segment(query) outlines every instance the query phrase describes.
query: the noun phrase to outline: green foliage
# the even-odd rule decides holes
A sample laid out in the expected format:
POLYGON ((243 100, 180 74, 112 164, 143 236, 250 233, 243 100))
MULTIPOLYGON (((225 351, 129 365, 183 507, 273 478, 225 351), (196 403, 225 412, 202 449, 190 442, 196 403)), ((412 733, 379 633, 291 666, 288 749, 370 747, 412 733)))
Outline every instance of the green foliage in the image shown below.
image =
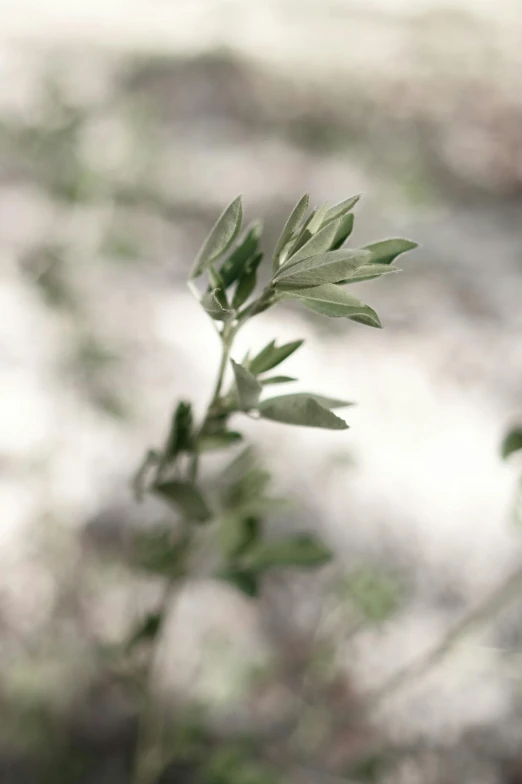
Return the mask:
POLYGON ((372 263, 379 264, 389 264, 394 261, 397 256, 418 247, 418 244, 409 240, 398 238, 394 238, 378 242, 364 246, 366 250, 371 251, 372 263))
POLYGON ((205 241, 195 261, 193 269, 190 277, 195 278, 200 275, 230 247, 239 232, 241 228, 243 214, 242 209, 241 197, 237 197, 224 211, 219 218, 205 241))
POLYGON ((282 423, 328 429, 348 429, 347 423, 332 413, 329 409, 322 406, 313 396, 304 394, 286 395, 264 401, 259 406, 261 417, 282 423))
MULTIPOLYGON (((212 557, 197 562, 209 562, 211 576, 229 583, 251 599, 260 596, 265 574, 275 569, 317 569, 333 558, 330 549, 311 531, 267 539, 264 522, 278 501, 269 494, 271 475, 260 463, 252 447, 243 448, 203 489, 199 464, 208 451, 233 447, 242 441, 242 433, 230 424, 231 417, 243 415, 292 425, 344 431, 349 425, 332 411, 352 404, 340 398, 304 392, 264 398, 264 387, 297 381, 289 375, 265 375, 288 359, 304 343, 301 339, 279 345, 275 338, 253 356, 250 351, 241 363, 231 358, 237 333, 250 319, 279 304, 291 301, 328 317, 344 318, 374 327, 381 327, 377 313, 346 290, 349 284, 378 277, 398 269, 392 263, 397 256, 416 246, 411 241, 396 239, 352 249, 342 247, 355 225, 352 210, 359 199, 358 194, 332 207, 326 204, 308 213, 309 197, 303 195, 284 225, 274 251, 271 278, 261 291, 256 291, 257 273, 264 257, 260 249, 261 224, 253 224, 240 236, 243 213, 239 196, 225 209, 203 244, 189 275, 189 287, 214 323, 221 340, 221 358, 216 385, 205 415, 196 423, 190 402, 182 401, 176 406, 162 450, 149 450, 134 482, 137 498, 150 491, 177 511, 177 533, 167 527, 142 533, 134 541, 130 561, 137 567, 167 579, 169 590, 190 573, 188 557, 197 556, 212 543, 212 557), (233 376, 233 384, 226 389, 227 374, 233 376)), ((190 777, 202 784, 273 784, 273 773, 257 761, 251 749, 229 745, 214 753, 188 761, 190 777)), ((343 589, 363 617, 372 622, 383 621, 396 607, 397 594, 394 583, 381 575, 362 570, 348 578, 343 589)), ((165 604, 138 624, 128 643, 129 649, 157 640, 166 608, 165 604)), ((136 780, 140 784, 154 784, 145 762, 136 780)), ((174 762, 174 773, 184 774, 178 763, 174 762)))
POLYGON ((245 268, 252 264, 253 260, 259 256, 259 244, 262 228, 262 224, 258 222, 250 227, 245 234, 243 238, 234 251, 230 253, 220 267, 219 273, 225 287, 229 286, 238 280, 244 272, 245 268))
POLYGON ((333 284, 326 284, 321 286, 299 290, 288 295, 296 298, 307 308, 319 314, 335 318, 345 318, 378 328, 382 326, 377 313, 370 307, 359 300, 346 290, 333 284))
POLYGON ((147 531, 143 531, 135 534, 132 539, 129 558, 131 565, 139 569, 156 574, 172 577, 177 577, 183 574, 185 570, 185 562, 189 545, 188 537, 175 532, 168 525, 147 531))
POLYGON ((299 201, 287 220, 276 246, 274 253, 274 272, 283 259, 280 258, 282 253, 292 238, 295 232, 300 226, 309 206, 309 195, 305 194, 299 201))
POLYGON ((238 399, 240 408, 244 410, 249 410, 256 407, 262 391, 262 386, 251 372, 244 367, 233 360, 231 362, 235 377, 238 399))
POLYGON ((274 279, 275 290, 283 291, 320 286, 324 284, 335 283, 345 280, 356 269, 369 261, 370 257, 369 252, 354 250, 336 250, 322 253, 296 261, 282 268, 274 279))
POLYGON ((254 571, 262 571, 273 568, 290 567, 302 568, 307 567, 315 567, 323 565, 331 559, 332 555, 330 550, 313 535, 299 534, 276 541, 262 541, 249 549, 243 560, 244 565, 254 571))
POLYGON ((343 217, 339 224, 333 241, 331 247, 332 250, 336 250, 340 248, 352 233, 354 225, 354 215, 350 213, 343 217))
POLYGON ((396 579, 379 569, 373 569, 367 566, 355 570, 344 578, 341 589, 342 596, 350 602, 357 610, 365 621, 376 623, 382 622, 395 612, 399 605, 401 597, 401 588, 396 579))
POLYGON ((522 428, 512 428, 506 435, 502 443, 501 450, 502 457, 506 459, 513 453, 522 449, 522 428))
POLYGON ((163 459, 164 463, 175 460, 180 453, 190 451, 193 447, 193 423, 192 408, 191 404, 182 401, 178 405, 172 418, 171 426, 163 452, 163 459))
POLYGON ((261 382, 263 386, 277 384, 288 383, 293 382, 298 380, 294 377, 285 376, 281 375, 282 376, 274 376, 262 379, 261 378, 261 382))
POLYGON ((200 522, 205 522, 211 518, 211 512, 200 490, 191 482, 171 479, 167 481, 159 481, 154 486, 154 491, 173 505, 188 520, 200 522))
POLYGON ((249 371, 255 375, 259 375, 276 367, 295 352, 304 342, 301 340, 294 341, 277 347, 274 339, 248 363, 249 371))

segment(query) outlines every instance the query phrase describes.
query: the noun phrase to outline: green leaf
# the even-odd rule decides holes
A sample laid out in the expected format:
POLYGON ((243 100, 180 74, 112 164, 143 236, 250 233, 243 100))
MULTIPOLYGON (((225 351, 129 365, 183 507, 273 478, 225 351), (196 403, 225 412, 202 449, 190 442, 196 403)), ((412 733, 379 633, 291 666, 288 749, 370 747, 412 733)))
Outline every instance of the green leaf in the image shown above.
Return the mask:
POLYGON ((218 579, 229 582, 247 596, 254 598, 259 596, 259 576, 255 573, 245 569, 233 568, 229 568, 218 573, 218 579))
POLYGON ((168 480, 154 485, 154 491, 178 509, 187 519, 202 522, 207 521, 211 516, 210 510, 200 491, 193 485, 187 482, 176 480, 168 480))
POLYGON ((304 224, 289 250, 287 255, 289 257, 296 253, 303 245, 305 245, 318 230, 324 222, 324 218, 328 210, 327 203, 317 210, 313 210, 304 224))
POLYGON ((214 289, 203 294, 200 303, 207 313, 213 320, 222 321, 228 321, 233 317, 234 311, 228 307, 225 295, 223 289, 214 289))
POLYGON ((513 428, 505 437, 502 443, 501 452, 503 458, 506 459, 513 453, 522 449, 522 428, 513 428))
POLYGON ((401 596, 401 587, 397 580, 377 569, 369 567, 362 567, 355 570, 343 579, 341 589, 343 597, 351 602, 365 620, 375 623, 381 623, 391 616, 398 608, 401 596))
POLYGON ((191 404, 181 401, 176 408, 172 418, 171 426, 163 452, 162 458, 162 462, 165 463, 175 459, 179 453, 186 451, 191 451, 193 447, 193 421, 191 404))
POLYGON ((418 243, 408 240, 400 238, 392 238, 363 246, 371 252, 371 263, 380 264, 390 264, 398 255, 418 247, 418 243))
POLYGON ((217 221, 209 234, 196 258, 190 277, 192 279, 202 274, 209 265, 223 254, 230 246, 238 234, 240 230, 242 222, 242 208, 241 197, 239 196, 226 208, 217 221))
POLYGON ((345 279, 358 267, 368 262, 369 258, 368 252, 363 250, 337 250, 310 257, 296 263, 281 268, 273 282, 276 289, 282 291, 319 286, 330 283, 335 283, 345 279))
POLYGON ((339 285, 343 285, 366 281, 374 279, 392 273, 400 272, 401 270, 393 264, 388 265, 366 264, 354 270, 346 280, 339 281, 339 285))
POLYGON ((259 412, 263 418, 289 424, 330 429, 348 429, 348 424, 332 413, 329 409, 322 406, 313 396, 299 393, 295 395, 285 395, 263 401, 259 405, 259 412))
POLYGON ((282 375, 280 376, 274 376, 266 378, 260 380, 263 386, 275 384, 279 384, 293 382, 297 381, 297 378, 282 375))
POLYGON ((360 199, 362 194, 358 194, 343 201, 333 206, 327 211, 324 222, 326 223, 346 215, 357 203, 360 199))
POLYGON ((234 431, 223 430, 216 432, 203 435, 198 442, 198 447, 199 451, 203 452, 216 450, 228 447, 241 441, 242 437, 241 433, 234 431))
POLYGON ((309 201, 309 195, 305 194, 299 201, 292 211, 286 222, 275 248, 274 255, 274 269, 277 269, 278 262, 278 258, 281 253, 290 240, 293 234, 299 227, 308 209, 309 201))
POLYGON ((270 481, 270 474, 259 465, 254 450, 250 447, 245 447, 222 472, 219 482, 219 488, 221 508, 229 513, 243 516, 256 515, 266 510, 268 506, 273 506, 273 500, 266 496, 266 491, 270 481))
POLYGON ((253 515, 248 515, 244 516, 237 514, 232 514, 221 521, 219 532, 220 545, 223 553, 228 560, 246 552, 259 538, 261 533, 261 524, 259 518, 253 515))
POLYGON ((312 235, 319 231, 319 230, 323 225, 325 221, 326 216, 328 212, 328 204, 326 203, 315 211, 310 218, 307 224, 307 229, 312 235))
POLYGON ((271 341, 264 349, 249 362, 249 369, 254 375, 258 375, 272 369, 280 364, 297 350, 303 344, 304 340, 298 340, 276 347, 275 341, 271 341))
POLYGON ((262 226, 259 222, 252 225, 247 231, 241 242, 223 263, 219 271, 225 287, 232 285, 240 276, 248 262, 259 253, 259 242, 262 230, 262 226))
POLYGON ((132 538, 130 552, 130 562, 134 567, 145 571, 163 575, 178 576, 184 573, 186 556, 188 549, 188 539, 175 534, 169 526, 136 533, 132 538))
POLYGON ((301 397, 306 398, 312 398, 323 407, 329 409, 334 409, 347 407, 355 405, 353 402, 347 401, 341 399, 333 398, 313 393, 296 393, 291 396, 297 398, 301 397))
POLYGON ((332 557, 331 551, 318 539, 312 535, 298 534, 276 541, 262 541, 251 548, 241 562, 246 567, 259 571, 279 567, 316 567, 327 563, 332 557))
POLYGON ((331 246, 332 251, 340 248, 351 234, 353 230, 354 222, 354 218, 353 214, 349 213, 342 220, 338 227, 335 237, 331 246))
POLYGON ((263 257, 262 253, 259 253, 247 262, 243 271, 240 276, 237 287, 232 300, 232 307, 236 309, 240 308, 250 296, 255 288, 257 277, 257 269, 263 257))
POLYGON ((338 318, 346 318, 359 321, 363 318, 363 322, 371 326, 380 328, 381 324, 377 314, 373 309, 359 300, 346 290, 335 284, 328 284, 314 288, 297 290, 287 295, 297 298, 308 308, 320 314, 338 318))
POLYGON ((127 650, 131 650, 141 643, 154 640, 161 626, 162 620, 162 615, 158 613, 149 613, 137 625, 130 636, 126 646, 127 650))
POLYGON ((251 372, 241 365, 233 360, 231 360, 232 367, 234 372, 238 397, 240 405, 245 411, 256 407, 262 390, 262 386, 251 372))
POLYGON ((340 225, 341 221, 333 221, 322 228, 307 241, 295 254, 291 254, 287 263, 284 269, 302 260, 324 253, 330 249, 340 225))

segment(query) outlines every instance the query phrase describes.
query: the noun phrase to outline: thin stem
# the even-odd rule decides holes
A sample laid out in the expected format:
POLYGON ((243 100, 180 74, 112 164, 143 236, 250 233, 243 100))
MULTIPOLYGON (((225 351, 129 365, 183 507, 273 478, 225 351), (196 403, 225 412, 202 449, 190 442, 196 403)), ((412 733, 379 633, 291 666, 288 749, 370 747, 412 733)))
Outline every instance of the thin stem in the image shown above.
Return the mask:
POLYGON ((163 759, 160 719, 152 696, 153 688, 153 681, 160 643, 168 612, 179 589, 179 581, 172 577, 167 584, 158 611, 160 623, 143 679, 145 683, 145 704, 138 719, 134 767, 132 779, 132 784, 152 784, 160 773, 163 759))
POLYGON ((222 354, 214 391, 209 405, 207 415, 219 400, 228 362, 229 360, 233 341, 239 327, 239 325, 225 324, 221 334, 222 344, 222 354))
POLYGON ((220 335, 222 343, 222 347, 221 358, 216 381, 212 395, 205 416, 199 429, 198 437, 196 439, 196 444, 189 468, 189 477, 191 482, 195 483, 197 476, 199 465, 199 454, 197 444, 199 435, 203 432, 210 418, 213 411, 220 400, 224 380, 234 338, 241 324, 231 322, 225 324, 220 335))
MULTIPOLYGON (((145 675, 146 688, 148 696, 143 712, 139 720, 132 784, 152 784, 160 773, 163 762, 162 722, 156 711, 152 697, 153 676, 165 620, 175 592, 180 588, 177 578, 170 578, 158 611, 160 618, 160 627, 157 632, 145 675)), ((210 402, 198 433, 202 432, 220 400, 227 367, 234 338, 240 325, 236 323, 225 324, 221 333, 222 349, 221 358, 216 381, 210 402)), ((196 446, 188 471, 190 479, 194 484, 197 478, 199 463, 199 455, 196 446)))

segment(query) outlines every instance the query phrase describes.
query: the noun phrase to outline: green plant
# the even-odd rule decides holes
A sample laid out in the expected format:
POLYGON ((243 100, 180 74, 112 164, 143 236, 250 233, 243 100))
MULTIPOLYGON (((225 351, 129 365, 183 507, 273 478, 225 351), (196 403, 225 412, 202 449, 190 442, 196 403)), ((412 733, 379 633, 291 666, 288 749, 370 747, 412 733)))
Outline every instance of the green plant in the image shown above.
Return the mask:
MULTIPOLYGON (((211 575, 229 582, 249 596, 258 596, 264 573, 275 568, 308 568, 322 566, 332 557, 329 548, 313 533, 305 532, 274 539, 265 535, 264 519, 276 501, 269 494, 270 474, 260 466, 250 445, 242 449, 216 478, 203 482, 199 471, 202 458, 209 452, 239 447, 244 437, 230 422, 238 415, 288 424, 342 431, 349 425, 333 411, 351 404, 346 400, 310 393, 271 395, 271 386, 289 384, 296 380, 275 370, 303 344, 301 340, 279 345, 275 339, 259 351, 241 359, 234 358, 234 340, 242 326, 259 314, 283 302, 294 302, 324 316, 344 318, 372 327, 382 326, 375 310, 352 295, 349 285, 395 272, 397 256, 416 247, 416 243, 402 239, 385 240, 355 249, 343 247, 354 227, 353 209, 359 198, 355 196, 332 207, 325 205, 308 213, 309 197, 303 195, 287 220, 273 253, 269 283, 256 292, 257 275, 263 260, 260 224, 251 224, 242 235, 242 201, 238 197, 224 211, 206 239, 192 267, 188 285, 217 328, 221 349, 217 378, 205 415, 196 423, 190 402, 178 402, 162 449, 149 450, 133 482, 138 500, 149 492, 163 499, 177 514, 173 524, 135 538, 132 561, 138 567, 164 575, 166 586, 164 602, 132 633, 131 648, 146 641, 152 642, 151 663, 169 603, 178 586, 205 554, 211 575)), ((155 745, 152 717, 144 711, 136 762, 135 784, 150 784, 156 780, 166 760, 155 745)), ((263 776, 248 769, 245 780, 261 780, 263 776)), ((217 779, 217 766, 209 780, 217 779)))

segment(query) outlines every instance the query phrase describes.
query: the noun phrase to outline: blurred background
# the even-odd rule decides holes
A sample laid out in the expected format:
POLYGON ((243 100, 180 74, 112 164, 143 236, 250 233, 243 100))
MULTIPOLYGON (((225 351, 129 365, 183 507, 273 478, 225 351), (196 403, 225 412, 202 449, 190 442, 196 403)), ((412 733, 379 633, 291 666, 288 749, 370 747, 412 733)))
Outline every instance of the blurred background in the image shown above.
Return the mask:
POLYGON ((331 574, 273 575, 259 603, 202 576, 188 584, 170 620, 155 686, 174 712, 187 703, 203 706, 217 733, 233 735, 239 726, 276 734, 286 706, 281 673, 274 672, 262 689, 251 689, 251 670, 268 668, 276 639, 318 661, 322 650, 338 681, 304 716, 298 742, 316 750, 322 772, 282 759, 285 781, 487 782, 522 782, 522 600, 516 595, 428 670, 365 716, 365 697, 442 642, 448 630, 495 591, 522 562, 515 510, 518 464, 501 462, 499 446, 505 431, 522 413, 522 7, 514 0, 195 0, 76 0, 0 0, 0 782, 126 783, 137 722, 130 693, 107 672, 104 651, 126 639, 136 620, 156 604, 162 580, 130 569, 121 555, 127 528, 148 525, 165 512, 153 504, 135 505, 128 483, 146 448, 160 443, 176 400, 189 399, 202 411, 217 365, 217 335, 184 283, 194 255, 222 208, 241 192, 248 219, 264 218, 266 248, 276 240, 286 215, 305 191, 317 205, 365 193, 356 210, 355 245, 397 235, 416 239, 423 247, 404 258, 402 274, 360 285, 360 296, 379 311, 384 330, 310 316, 284 306, 257 317, 241 336, 239 348, 259 350, 271 338, 307 341, 284 369, 299 376, 301 387, 354 400, 347 433, 328 433, 250 421, 246 429, 275 475, 276 490, 293 503, 273 524, 319 531, 336 553, 335 580, 331 574), (357 706, 355 726, 329 726, 337 705, 357 706), (356 749, 377 751, 364 769, 348 771, 356 749), (313 647, 320 627, 323 647, 313 647))

